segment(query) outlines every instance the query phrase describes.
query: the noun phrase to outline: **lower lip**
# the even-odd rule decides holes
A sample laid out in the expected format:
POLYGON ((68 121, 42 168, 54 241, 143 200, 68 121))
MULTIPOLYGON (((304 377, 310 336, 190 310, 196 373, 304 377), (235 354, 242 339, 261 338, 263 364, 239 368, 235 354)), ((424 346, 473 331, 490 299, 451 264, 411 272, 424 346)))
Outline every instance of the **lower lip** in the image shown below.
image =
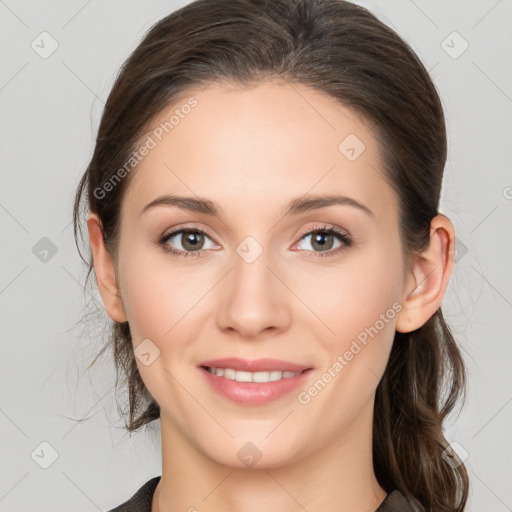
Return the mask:
POLYGON ((244 382, 240 382, 213 374, 204 368, 199 368, 204 375, 209 385, 220 395, 235 403, 250 406, 258 406, 267 404, 276 400, 291 392, 301 386, 309 376, 313 369, 309 369, 297 376, 264 383, 244 382))

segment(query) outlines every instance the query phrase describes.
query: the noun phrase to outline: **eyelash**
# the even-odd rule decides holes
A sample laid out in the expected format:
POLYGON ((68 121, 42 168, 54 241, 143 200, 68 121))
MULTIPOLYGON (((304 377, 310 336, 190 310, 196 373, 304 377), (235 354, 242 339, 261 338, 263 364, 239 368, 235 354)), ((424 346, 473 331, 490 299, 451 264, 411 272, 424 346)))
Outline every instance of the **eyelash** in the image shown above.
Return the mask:
MULTIPOLYGON (((310 254, 306 257, 318 257, 320 258, 333 256, 344 250, 352 245, 352 238, 347 234, 334 227, 329 227, 326 225, 322 228, 317 228, 301 233, 299 242, 301 241, 307 236, 320 233, 333 235, 344 244, 344 247, 340 247, 334 250, 318 252, 312 251, 303 251, 310 254)), ((175 249, 166 245, 169 239, 178 234, 186 232, 189 233, 197 233, 205 235, 211 238, 208 233, 196 226, 191 226, 173 231, 161 237, 158 241, 158 245, 162 247, 164 251, 171 254, 176 257, 199 257, 208 249, 204 249, 197 251, 183 251, 175 249)))

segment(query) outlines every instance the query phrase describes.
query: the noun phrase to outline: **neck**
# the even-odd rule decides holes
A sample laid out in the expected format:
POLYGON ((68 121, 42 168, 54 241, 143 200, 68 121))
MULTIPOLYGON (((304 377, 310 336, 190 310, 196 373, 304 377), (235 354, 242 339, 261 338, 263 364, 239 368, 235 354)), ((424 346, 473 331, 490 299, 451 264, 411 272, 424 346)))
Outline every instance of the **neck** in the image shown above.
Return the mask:
POLYGON ((218 463, 191 443, 166 416, 161 416, 162 454, 162 476, 153 497, 152 512, 198 511, 203 512, 234 512, 242 510, 246 512, 294 512, 300 508, 309 512, 375 512, 386 497, 386 493, 377 482, 373 469, 372 458, 372 422, 373 402, 343 435, 324 445, 321 449, 282 465, 267 467, 261 462, 250 468, 239 468, 218 463))

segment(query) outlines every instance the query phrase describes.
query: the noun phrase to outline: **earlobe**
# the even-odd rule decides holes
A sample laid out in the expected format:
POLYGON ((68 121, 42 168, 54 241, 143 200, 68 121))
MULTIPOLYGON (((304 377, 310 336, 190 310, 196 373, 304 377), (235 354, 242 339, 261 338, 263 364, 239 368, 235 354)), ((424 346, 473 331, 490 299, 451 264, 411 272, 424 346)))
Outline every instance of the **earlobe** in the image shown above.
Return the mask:
POLYGON ((88 218, 87 223, 91 248, 93 256, 94 270, 99 290, 107 315, 113 320, 117 322, 124 322, 128 320, 121 300, 120 293, 116 278, 114 260, 106 248, 104 243, 101 222, 97 214, 91 213, 88 218))
POLYGON ((423 252, 415 257, 403 292, 402 309, 397 317, 395 329, 399 332, 406 333, 420 328, 438 309, 444 296, 454 264, 454 258, 455 236, 453 227, 449 219, 440 213, 431 221, 430 244, 423 252))

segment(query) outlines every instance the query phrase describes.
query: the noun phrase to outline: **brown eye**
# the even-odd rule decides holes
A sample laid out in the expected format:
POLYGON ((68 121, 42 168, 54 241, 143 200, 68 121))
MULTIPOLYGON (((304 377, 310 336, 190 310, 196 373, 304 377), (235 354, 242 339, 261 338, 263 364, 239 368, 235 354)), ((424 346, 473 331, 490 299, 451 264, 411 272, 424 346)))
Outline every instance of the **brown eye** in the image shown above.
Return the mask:
POLYGON ((197 256, 201 255, 204 249, 212 248, 213 243, 208 247, 204 247, 205 241, 212 239, 201 229, 182 228, 171 232, 162 237, 159 241, 159 245, 163 247, 165 251, 173 254, 177 256, 182 256, 186 257, 193 256, 197 256))
POLYGON ((334 255, 338 254, 339 252, 352 244, 350 236, 334 227, 329 227, 325 226, 324 228, 311 230, 303 235, 302 233, 301 241, 311 238, 310 244, 312 250, 305 249, 306 251, 312 253, 313 256, 321 256, 319 257, 334 255), (337 241, 339 245, 332 250, 336 243, 337 241))
POLYGON ((193 251, 201 248, 201 247, 204 242, 204 236, 202 233, 195 231, 182 231, 178 236, 182 246, 184 250, 189 251, 193 251))

